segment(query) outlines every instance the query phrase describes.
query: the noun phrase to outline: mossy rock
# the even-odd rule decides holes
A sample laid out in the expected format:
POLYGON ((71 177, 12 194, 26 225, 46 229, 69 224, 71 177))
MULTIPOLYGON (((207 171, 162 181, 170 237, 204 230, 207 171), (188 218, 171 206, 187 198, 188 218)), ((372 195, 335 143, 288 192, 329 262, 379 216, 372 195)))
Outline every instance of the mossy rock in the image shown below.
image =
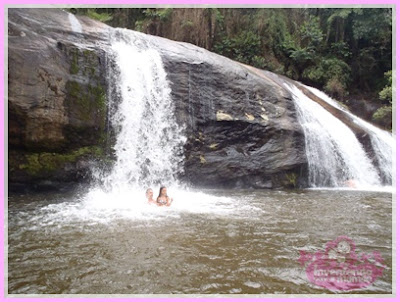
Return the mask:
MULTIPOLYGON (((66 84, 66 89, 67 93, 66 104, 65 104, 69 111, 74 114, 76 118, 89 122, 96 118, 100 121, 104 121, 106 112, 107 111, 106 104, 106 93, 104 88, 100 84, 96 86, 89 85, 85 86, 78 82, 74 81, 68 81, 66 84)), ((104 123, 100 123, 99 125, 104 126, 104 123)))
POLYGON ((106 136, 105 130, 107 107, 105 89, 100 84, 96 86, 88 85, 85 86, 75 81, 68 81, 66 85, 67 95, 65 102, 65 106, 67 110, 70 121, 70 123, 65 126, 63 131, 67 141, 71 143, 70 145, 74 147, 78 147, 84 142, 87 144, 97 144, 102 142, 106 136))
POLYGON ((104 152, 100 147, 94 146, 89 146, 77 149, 67 153, 50 153, 46 152, 36 153, 27 153, 23 155, 13 152, 9 155, 9 170, 11 174, 16 173, 20 175, 25 175, 27 179, 44 179, 53 177, 58 178, 62 178, 67 166, 69 166, 68 170, 72 171, 79 170, 77 166, 78 161, 85 159, 88 160, 102 160, 104 157, 104 152))

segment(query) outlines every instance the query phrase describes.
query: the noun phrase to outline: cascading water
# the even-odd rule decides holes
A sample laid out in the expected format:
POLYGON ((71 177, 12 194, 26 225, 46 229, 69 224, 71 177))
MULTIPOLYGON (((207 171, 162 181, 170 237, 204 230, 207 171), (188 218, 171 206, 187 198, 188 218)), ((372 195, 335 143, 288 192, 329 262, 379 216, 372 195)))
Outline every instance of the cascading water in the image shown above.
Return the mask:
MULTIPOLYGON (((163 184, 169 186, 177 183, 175 177, 179 172, 182 165, 181 149, 185 139, 181 134, 181 130, 175 121, 173 104, 170 96, 171 92, 160 54, 146 35, 126 30, 118 29, 111 32, 112 60, 115 64, 108 71, 113 93, 109 98, 110 108, 116 108, 111 117, 112 127, 116 133, 115 154, 116 162, 110 174, 102 179, 107 191, 123 191, 127 188, 142 190, 146 187, 163 184)), ((306 141, 306 149, 309 167, 309 184, 313 187, 340 187, 354 185, 360 188, 369 188, 381 185, 379 174, 357 138, 347 126, 305 95, 294 86, 287 86, 294 96, 300 122, 304 129, 306 141)), ((388 155, 388 148, 381 143, 382 137, 374 128, 371 138, 380 167, 384 181, 391 178, 391 159, 388 155)), ((366 127, 373 127, 366 123, 366 127)))
POLYGON ((310 99, 295 86, 285 84, 292 94, 294 98, 298 115, 299 121, 303 128, 305 133, 306 153, 308 161, 309 171, 309 183, 311 187, 334 187, 355 186, 359 188, 366 188, 375 187, 380 185, 379 176, 371 161, 354 134, 346 125, 332 115, 322 107, 310 99))
POLYGON ((115 161, 112 171, 95 173, 102 185, 92 188, 85 197, 83 205, 79 205, 68 213, 68 217, 83 216, 102 221, 122 216, 137 219, 157 219, 161 216, 174 216, 184 212, 227 214, 236 209, 229 198, 212 196, 199 192, 189 191, 178 182, 177 177, 183 167, 183 146, 186 139, 182 134, 182 130, 176 121, 174 107, 171 97, 171 92, 160 54, 146 35, 123 29, 113 29, 111 33, 111 49, 108 60, 108 69, 109 89, 108 100, 111 113, 109 117, 115 137, 114 153, 115 161), (173 206, 162 209, 146 204, 145 191, 149 187, 154 189, 154 198, 157 198, 159 185, 167 185, 169 194, 174 198, 173 206))
POLYGON ((68 17, 71 27, 72 31, 77 33, 82 34, 82 26, 79 21, 75 16, 74 14, 68 12, 68 17))
POLYGON ((163 184, 170 186, 176 182, 175 176, 179 172, 181 159, 181 148, 185 139, 175 120, 173 104, 170 95, 171 91, 169 85, 160 55, 156 50, 148 47, 142 37, 135 36, 135 32, 124 32, 124 30, 117 30, 112 37, 112 52, 118 71, 109 69, 112 83, 117 88, 113 90, 119 97, 111 96, 110 101, 116 103, 110 105, 117 108, 111 119, 112 125, 116 132, 115 155, 117 160, 111 174, 104 180, 108 189, 129 186, 144 187, 163 184))
POLYGON ((344 112, 350 116, 356 124, 357 124, 362 128, 369 134, 371 139, 371 143, 378 165, 380 172, 381 180, 382 184, 387 185, 392 185, 393 166, 395 151, 395 139, 386 131, 384 131, 370 124, 358 117, 354 115, 347 110, 337 102, 321 91, 312 87, 304 86, 308 89, 321 99, 344 112))
MULTIPOLYGON (((391 195, 386 193, 309 191, 305 192, 282 190, 215 190, 199 192, 188 191, 177 185, 176 176, 181 166, 181 149, 185 139, 174 117, 174 106, 158 49, 165 51, 163 40, 128 31, 111 29, 112 47, 107 60, 107 71, 109 113, 110 144, 115 152, 115 164, 110 171, 104 169, 105 176, 99 176, 103 184, 82 191, 11 194, 7 200, 7 292, 11 295, 59 294, 80 296, 91 295, 155 295, 176 294, 207 295, 290 294, 294 293, 309 294, 328 292, 324 289, 319 289, 306 278, 305 269, 298 262, 295 251, 322 251, 326 243, 344 232, 356 245, 361 244, 361 253, 367 256, 373 247, 374 258, 384 259, 384 263, 366 258, 356 265, 369 265, 384 272, 374 284, 367 284, 368 288, 353 288, 351 293, 387 295, 393 293, 391 220, 392 214, 391 195), (170 195, 175 199, 170 207, 158 207, 145 201, 146 186, 154 187, 161 183, 166 184, 170 195)), ((316 155, 331 155, 323 163, 328 165, 331 160, 334 171, 327 171, 327 181, 339 183, 347 177, 359 178, 366 177, 365 182, 374 182, 374 172, 362 149, 355 143, 352 134, 315 103, 307 99, 296 90, 300 118, 306 130, 307 142, 317 144, 314 148, 326 148, 316 155), (356 160, 361 171, 354 172, 354 160, 353 155, 360 156, 356 160)), ((250 103, 253 94, 249 85, 246 95, 250 103)), ((188 98, 192 97, 194 89, 189 88, 188 98)), ((208 103, 211 113, 216 110, 208 103)), ((194 113, 195 105, 187 113, 194 113)))

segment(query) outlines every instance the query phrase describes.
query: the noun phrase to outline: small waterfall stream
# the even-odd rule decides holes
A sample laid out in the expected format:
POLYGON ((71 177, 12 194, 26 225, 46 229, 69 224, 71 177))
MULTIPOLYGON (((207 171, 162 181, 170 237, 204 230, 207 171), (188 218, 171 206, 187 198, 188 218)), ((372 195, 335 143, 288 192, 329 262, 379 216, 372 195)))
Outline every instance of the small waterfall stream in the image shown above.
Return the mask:
POLYGON ((395 162, 395 138, 391 136, 389 132, 382 130, 378 128, 358 117, 354 115, 347 110, 337 102, 321 91, 315 88, 311 87, 305 86, 309 90, 324 101, 341 110, 350 116, 356 124, 357 124, 367 132, 369 133, 371 140, 371 144, 375 155, 377 159, 378 167, 380 171, 381 181, 383 185, 392 185, 393 166, 393 162, 395 162))
POLYGON ((354 187, 367 189, 372 187, 376 187, 381 185, 378 172, 373 165, 371 160, 367 155, 361 144, 357 139, 354 133, 342 122, 318 104, 311 100, 295 86, 285 84, 292 94, 294 98, 299 120, 304 130, 306 143, 306 153, 308 161, 309 171, 309 183, 311 187, 354 187))
POLYGON ((70 13, 68 13, 68 17, 71 27, 72 31, 81 34, 83 33, 82 28, 82 26, 78 19, 76 18, 74 14, 70 13))

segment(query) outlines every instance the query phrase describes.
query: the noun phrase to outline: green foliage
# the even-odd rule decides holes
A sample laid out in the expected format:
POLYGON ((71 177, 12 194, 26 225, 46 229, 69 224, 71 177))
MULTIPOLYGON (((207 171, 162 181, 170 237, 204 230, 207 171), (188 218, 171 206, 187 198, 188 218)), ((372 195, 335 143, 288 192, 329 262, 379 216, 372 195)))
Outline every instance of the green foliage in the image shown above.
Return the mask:
POLYGON ((106 13, 99 13, 94 10, 96 9, 88 9, 87 13, 88 14, 86 15, 92 19, 102 22, 107 22, 112 20, 113 18, 114 17, 110 14, 106 13))
POLYGON ((334 9, 307 10, 308 14, 304 14, 304 20, 295 26, 298 30, 285 33, 285 38, 281 45, 281 50, 284 55, 282 59, 285 63, 285 74, 300 80, 310 81, 337 95, 345 95, 348 89, 355 89, 363 92, 380 89, 384 70, 390 69, 391 63, 391 9, 382 9, 338 8, 334 9), (319 17, 319 23, 313 14, 319 17))
POLYGON ((392 28, 391 9, 377 9, 367 8, 355 11, 351 19, 351 30, 349 33, 349 40, 354 41, 352 46, 354 49, 353 77, 360 88, 364 90, 381 90, 380 83, 382 80, 384 72, 392 68, 392 28))
POLYGON ((218 53, 233 58, 233 59, 246 64, 254 65, 254 63, 265 66, 265 58, 264 61, 262 57, 261 44, 261 40, 260 36, 251 31, 242 31, 239 35, 232 38, 226 38, 221 41, 221 43, 216 44, 214 50, 218 53))
POLYGON ((332 9, 334 10, 327 20, 327 23, 331 26, 333 25, 334 21, 336 21, 338 19, 344 20, 348 18, 351 13, 353 13, 354 10, 358 10, 360 9, 346 8, 341 8, 337 9, 332 9))
POLYGON ((384 102, 389 103, 389 105, 385 105, 381 107, 373 114, 372 119, 374 121, 378 123, 388 129, 391 129, 392 113, 392 70, 390 70, 384 73, 386 84, 386 85, 379 93, 379 99, 384 102))
POLYGON ((73 14, 82 15, 88 16, 89 18, 102 22, 108 22, 112 20, 113 20, 113 14, 106 12, 99 12, 103 9, 93 8, 66 8, 66 10, 73 14))
POLYGON ((315 50, 321 47, 321 43, 323 39, 323 33, 319 25, 319 20, 316 16, 311 16, 309 20, 308 20, 303 24, 301 26, 300 31, 301 45, 304 47, 315 50))
POLYGON ((350 80, 351 68, 344 61, 334 57, 329 58, 324 58, 318 63, 304 70, 303 75, 302 73, 303 78, 307 79, 315 83, 323 86, 330 92, 336 92, 340 95, 343 96, 350 80))
POLYGON ((287 17, 284 12, 284 10, 259 9, 255 15, 252 22, 254 32, 260 35, 262 41, 263 47, 266 52, 270 52, 272 55, 280 53, 280 46, 285 39, 285 35, 288 31, 287 27, 287 17))
POLYGON ((387 30, 391 31, 392 22, 391 9, 380 9, 367 8, 363 9, 353 9, 354 15, 353 13, 352 24, 353 38, 357 40, 362 40, 369 41, 369 43, 375 43, 384 40, 390 39, 387 30))
POLYGON ((386 81, 386 85, 379 93, 379 99, 383 101, 387 101, 391 103, 392 103, 392 70, 388 71, 384 74, 384 76, 386 81))
POLYGON ((392 87, 390 86, 386 86, 386 87, 382 89, 379 93, 379 99, 382 100, 388 100, 391 104, 392 100, 392 87))
POLYGON ((185 20, 181 22, 181 25, 184 29, 185 27, 188 28, 192 28, 194 25, 193 21, 189 20, 185 20))
POLYGON ((347 93, 346 88, 340 79, 336 77, 329 79, 324 87, 326 91, 332 95, 336 98, 343 99, 343 98, 347 93))
POLYGON ((373 115, 372 120, 378 123, 385 125, 386 128, 390 128, 391 125, 392 124, 387 122, 392 120, 392 107, 391 105, 389 106, 384 106, 378 109, 373 115))
POLYGON ((301 26, 299 35, 300 40, 293 38, 293 35, 287 34, 285 35, 285 39, 282 44, 284 50, 294 62, 294 64, 298 64, 302 68, 308 62, 316 59, 317 55, 317 50, 321 47, 321 43, 323 39, 323 34, 318 24, 318 18, 312 17, 301 26))
MULTIPOLYGON (((193 19, 190 18, 190 13, 172 14, 173 11, 181 8, 94 9, 82 8, 69 9, 73 13, 90 15, 98 19, 98 14, 108 14, 113 17, 112 26, 124 27, 159 35, 200 45, 230 58, 253 66, 270 70, 324 89, 331 94, 340 98, 349 93, 374 95, 386 105, 391 101, 391 85, 384 77, 385 72, 392 69, 392 18, 393 8, 364 8, 346 7, 325 9, 325 8, 199 8, 202 12, 193 14, 193 19), (198 28, 202 37, 188 38, 187 32, 193 28, 198 28), (169 21, 179 21, 168 23, 168 26, 148 26, 154 23, 166 22, 169 21), (202 22, 195 16, 203 16, 202 22), (150 31, 156 27, 156 33, 150 31)), ((79 66, 72 60, 71 73, 79 72, 79 66)))
POLYGON ((222 26, 224 23, 224 17, 221 12, 218 8, 211 8, 212 15, 213 15, 216 21, 217 25, 222 26))
POLYGON ((45 152, 41 153, 35 153, 27 154, 23 163, 18 166, 18 169, 25 171, 32 176, 45 176, 55 171, 63 168, 66 164, 70 163, 74 163, 80 158, 84 157, 84 156, 92 158, 101 158, 104 154, 102 149, 96 146, 91 146, 89 147, 83 147, 79 149, 72 151, 68 153, 49 153, 45 152))
POLYGON ((169 20, 173 11, 173 9, 171 8, 155 9, 149 8, 143 11, 144 15, 148 18, 154 19, 158 19, 161 21, 165 21, 169 20))
POLYGON ((351 15, 359 9, 355 8, 336 8, 327 10, 330 12, 326 15, 327 31, 327 37, 328 41, 332 39, 335 43, 342 42, 345 38, 345 33, 348 27, 351 22, 351 15))
POLYGON ((307 63, 311 63, 312 61, 316 59, 316 51, 311 48, 301 48, 290 51, 290 58, 293 59, 294 64, 298 65, 299 67, 303 67, 307 65, 307 63))
POLYGON ((134 30, 139 31, 143 31, 144 27, 143 29, 144 22, 143 20, 139 20, 135 22, 134 30))
POLYGON ((252 65, 255 67, 262 69, 266 68, 268 65, 268 64, 265 58, 260 56, 255 55, 257 56, 253 57, 252 61, 252 65))
POLYGON ((296 187, 298 178, 298 175, 295 173, 289 173, 285 175, 286 177, 286 179, 290 185, 290 186, 295 187, 296 187))
POLYGON ((290 56, 294 50, 295 51, 298 47, 293 37, 289 32, 285 33, 284 38, 280 46, 281 49, 285 55, 290 56))
POLYGON ((351 56, 351 52, 350 50, 347 42, 341 41, 342 42, 331 43, 330 45, 329 54, 333 56, 339 58, 343 60, 349 59, 351 56))
MULTIPOLYGON (((311 16, 300 27, 300 31, 292 34, 286 33, 283 41, 281 45, 281 49, 286 56, 287 75, 297 78, 303 78, 303 72, 310 68, 315 70, 318 66, 313 66, 316 62, 320 61, 320 51, 322 47, 321 45, 324 36, 321 29, 319 27, 319 19, 315 17, 311 16)), ((309 69, 307 73, 311 73, 309 69)))

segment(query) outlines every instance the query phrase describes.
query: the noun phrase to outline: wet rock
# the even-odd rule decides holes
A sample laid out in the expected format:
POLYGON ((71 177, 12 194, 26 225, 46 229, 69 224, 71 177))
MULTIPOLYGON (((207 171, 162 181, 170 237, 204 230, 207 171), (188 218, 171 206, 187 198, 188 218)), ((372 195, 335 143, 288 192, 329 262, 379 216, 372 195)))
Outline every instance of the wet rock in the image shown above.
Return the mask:
MULTIPOLYGON (((105 54, 107 50, 108 26, 80 16, 81 31, 72 26, 69 13, 56 9, 9 9, 9 133, 10 159, 9 181, 21 183, 52 181, 79 181, 85 178, 91 164, 88 158, 101 156, 92 147, 103 147, 107 112, 105 96, 107 79, 105 54), (79 151, 87 147, 91 148, 89 153, 79 151)), ((304 134, 297 120, 294 104, 290 94, 275 76, 233 61, 190 44, 149 36, 149 44, 160 51, 170 81, 176 117, 187 138, 184 148, 184 170, 180 177, 183 181, 199 186, 210 186, 270 188, 293 186, 293 177, 287 177, 294 174, 298 185, 305 174, 306 160, 304 149, 304 134)))
POLYGON ((285 175, 293 172, 300 178, 305 177, 306 161, 304 146, 304 133, 296 118, 296 111, 290 93, 271 77, 258 73, 257 69, 241 64, 186 43, 170 42, 164 39, 159 47, 171 85, 172 93, 176 108, 176 115, 179 124, 185 125, 185 134, 188 139, 185 148, 185 170, 181 180, 190 181, 193 185, 208 186, 271 188, 290 186, 285 175))
POLYGON ((43 180, 79 181, 84 170, 88 171, 88 167, 82 168, 82 164, 77 165, 75 161, 81 159, 81 156, 73 157, 74 162, 55 161, 50 169, 36 170, 35 163, 32 159, 43 153, 54 153, 56 158, 68 158, 69 154, 86 147, 100 146, 103 144, 106 120, 106 80, 104 76, 105 64, 104 50, 94 46, 105 42, 106 27, 87 18, 80 19, 85 35, 73 31, 67 12, 57 9, 18 9, 14 8, 9 10, 8 77, 9 161, 9 181, 19 183, 42 183, 45 188, 51 186, 43 180))

